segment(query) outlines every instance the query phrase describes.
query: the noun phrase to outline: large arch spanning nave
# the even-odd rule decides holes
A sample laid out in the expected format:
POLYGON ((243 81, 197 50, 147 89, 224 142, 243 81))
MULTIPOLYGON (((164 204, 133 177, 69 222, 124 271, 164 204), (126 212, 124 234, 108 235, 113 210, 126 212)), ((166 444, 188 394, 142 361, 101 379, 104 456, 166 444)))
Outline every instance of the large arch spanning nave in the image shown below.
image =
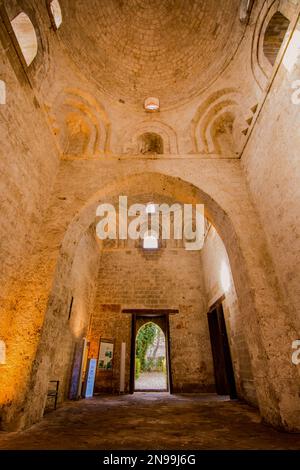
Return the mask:
POLYGON ((1 200, 0 225, 0 449, 17 448, 155 448, 299 448, 300 442, 300 292, 299 288, 300 142, 300 2, 296 0, 13 0, 0 0, 0 137, 1 200), (160 221, 154 233, 147 225, 161 204, 182 208, 197 204, 203 208, 203 235, 200 249, 188 250, 185 241, 175 237, 176 213, 171 218, 171 236, 166 238, 160 221), (126 196, 128 205, 143 204, 147 214, 142 239, 123 238, 120 234, 121 218, 118 212, 117 235, 104 240, 98 235, 99 204, 118 206, 120 196, 126 196), (104 422, 110 434, 103 433, 104 422))

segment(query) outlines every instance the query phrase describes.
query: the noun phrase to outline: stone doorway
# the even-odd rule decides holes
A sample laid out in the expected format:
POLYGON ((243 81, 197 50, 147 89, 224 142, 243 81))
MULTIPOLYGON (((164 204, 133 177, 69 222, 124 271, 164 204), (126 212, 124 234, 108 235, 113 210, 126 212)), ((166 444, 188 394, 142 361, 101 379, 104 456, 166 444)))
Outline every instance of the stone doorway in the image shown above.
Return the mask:
POLYGON ((135 391, 167 391, 168 387, 167 374, 167 364, 166 343, 165 336, 161 328, 153 321, 149 321, 140 327, 136 335, 135 360, 135 391))
POLYGON ((231 355, 222 303, 223 297, 212 306, 207 314, 213 359, 216 390, 219 395, 229 395, 232 400, 237 398, 235 379, 231 355))
POLYGON ((135 311, 132 315, 131 355, 130 374, 130 392, 168 392, 172 393, 172 377, 170 359, 169 317, 167 312, 140 310, 142 311, 135 311), (139 335, 144 334, 147 329, 150 334, 150 341, 146 348, 143 360, 144 364, 141 364, 140 344, 140 339, 139 335))

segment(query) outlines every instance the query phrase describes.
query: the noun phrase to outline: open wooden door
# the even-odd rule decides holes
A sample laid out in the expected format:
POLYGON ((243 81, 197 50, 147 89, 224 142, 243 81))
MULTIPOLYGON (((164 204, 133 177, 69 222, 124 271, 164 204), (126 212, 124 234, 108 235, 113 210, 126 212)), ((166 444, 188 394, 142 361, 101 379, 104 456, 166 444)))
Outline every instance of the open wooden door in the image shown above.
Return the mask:
POLYGON ((237 398, 235 380, 229 345, 228 340, 224 315, 222 304, 220 301, 219 303, 215 304, 208 313, 208 320, 212 351, 214 367, 216 390, 219 395, 229 395, 232 399, 237 398))

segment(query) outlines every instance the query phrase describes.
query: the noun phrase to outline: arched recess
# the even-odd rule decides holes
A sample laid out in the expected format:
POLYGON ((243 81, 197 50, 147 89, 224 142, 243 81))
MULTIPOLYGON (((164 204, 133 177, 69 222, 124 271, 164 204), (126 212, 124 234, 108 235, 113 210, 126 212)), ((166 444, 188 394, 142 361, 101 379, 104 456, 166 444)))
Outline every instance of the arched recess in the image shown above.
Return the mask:
POLYGON ((51 109, 51 118, 53 130, 57 138, 60 150, 62 155, 73 157, 91 157, 109 151, 110 135, 110 122, 106 112, 102 105, 95 100, 90 94, 78 89, 66 89, 56 98, 51 109))
POLYGON ((191 124, 192 139, 195 153, 217 154, 226 157, 238 157, 244 143, 245 135, 243 132, 246 126, 247 118, 249 118, 250 105, 247 99, 240 94, 235 88, 225 88, 212 93, 198 108, 191 124))
POLYGON ((263 3, 257 18, 252 40, 251 65, 253 74, 258 84, 263 91, 266 88, 278 55, 281 49, 285 45, 287 36, 286 34, 288 30, 291 18, 285 16, 291 14, 288 9, 283 10, 283 6, 281 0, 270 0, 263 3))
POLYGON ((234 155, 235 151, 233 135, 233 132, 235 117, 233 113, 228 111, 219 115, 217 119, 215 120, 211 129, 211 137, 216 149, 216 153, 220 154, 224 153, 226 155, 234 155))
MULTIPOLYGON (((222 206, 222 196, 216 192, 212 195, 189 182, 176 177, 160 173, 137 173, 118 179, 99 190, 82 205, 82 199, 76 201, 76 207, 56 225, 57 215, 62 213, 60 207, 54 210, 44 227, 45 239, 39 246, 39 253, 29 278, 30 288, 22 289, 17 312, 15 311, 16 324, 11 326, 12 335, 19 325, 21 335, 24 329, 24 312, 26 312, 26 326, 31 342, 23 345, 22 355, 20 357, 12 391, 13 401, 9 407, 4 407, 3 423, 11 424, 11 428, 25 427, 41 418, 51 369, 51 361, 57 352, 57 344, 58 332, 65 321, 61 316, 61 288, 68 284, 73 261, 79 242, 95 222, 96 209, 99 203, 113 201, 120 194, 128 194, 138 199, 144 192, 162 195, 184 203, 201 203, 205 205, 205 216, 214 226, 222 239, 227 250, 237 294, 249 349, 260 411, 264 419, 275 426, 291 430, 299 429, 299 413, 296 408, 298 396, 299 378, 298 371, 290 365, 290 346, 295 334, 294 326, 290 324, 279 291, 272 264, 269 258, 264 235, 250 202, 248 207, 243 201, 245 215, 242 210, 234 216, 227 213, 222 206), (22 367, 24 356, 34 361, 32 368, 22 367), (36 329, 41 329, 40 337, 35 335, 36 329), (17 322, 21 311, 22 325, 17 322)), ((14 374, 13 369, 9 367, 8 374, 14 374)))
POLYGON ((177 154, 178 152, 177 137, 176 133, 172 127, 160 121, 143 121, 134 127, 129 129, 125 131, 121 140, 120 146, 116 148, 117 152, 128 154, 128 153, 135 154, 140 154, 140 136, 147 134, 153 134, 157 135, 162 139, 163 145, 163 154, 177 154))
POLYGON ((139 153, 146 154, 164 154, 163 141, 162 137, 159 134, 147 132, 138 137, 138 141, 139 149, 139 153))

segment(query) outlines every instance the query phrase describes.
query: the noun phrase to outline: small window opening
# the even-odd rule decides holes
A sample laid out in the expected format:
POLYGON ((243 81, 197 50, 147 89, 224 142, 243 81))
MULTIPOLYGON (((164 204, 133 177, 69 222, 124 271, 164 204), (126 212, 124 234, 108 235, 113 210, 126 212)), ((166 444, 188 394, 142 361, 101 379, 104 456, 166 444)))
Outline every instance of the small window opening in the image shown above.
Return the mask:
POLYGON ((160 107, 160 102, 158 98, 154 97, 150 97, 144 100, 144 107, 147 112, 155 112, 159 111, 160 107))
POLYGON ((143 248, 146 249, 158 249, 158 239, 157 234, 153 233, 154 232, 150 233, 148 232, 144 235, 143 242, 143 248))
POLYGON ((4 365, 5 363, 6 365, 6 345, 4 341, 2 340, 0 340, 0 364, 4 365))
POLYGON ((32 63, 37 54, 38 49, 38 45, 36 33, 33 25, 30 19, 26 13, 20 12, 11 22, 14 33, 19 45, 27 66, 28 66, 32 63))
POLYGON ((6 104, 6 85, 4 81, 2 80, 0 80, 0 104, 2 105, 6 104))
POLYGON ((241 0, 240 9, 240 20, 243 24, 244 23, 248 20, 251 9, 253 4, 253 0, 241 0))
POLYGON ((62 13, 60 5, 58 0, 52 0, 50 3, 50 9, 52 16, 53 22, 55 26, 56 30, 57 28, 58 30, 62 23, 62 13))
POLYGON ((263 50, 264 54, 272 66, 274 66, 277 56, 283 42, 290 23, 288 19, 278 11, 277 11, 270 20, 264 35, 263 50))
POLYGON ((146 213, 149 214, 154 214, 156 211, 156 205, 153 203, 148 203, 146 207, 146 213))

